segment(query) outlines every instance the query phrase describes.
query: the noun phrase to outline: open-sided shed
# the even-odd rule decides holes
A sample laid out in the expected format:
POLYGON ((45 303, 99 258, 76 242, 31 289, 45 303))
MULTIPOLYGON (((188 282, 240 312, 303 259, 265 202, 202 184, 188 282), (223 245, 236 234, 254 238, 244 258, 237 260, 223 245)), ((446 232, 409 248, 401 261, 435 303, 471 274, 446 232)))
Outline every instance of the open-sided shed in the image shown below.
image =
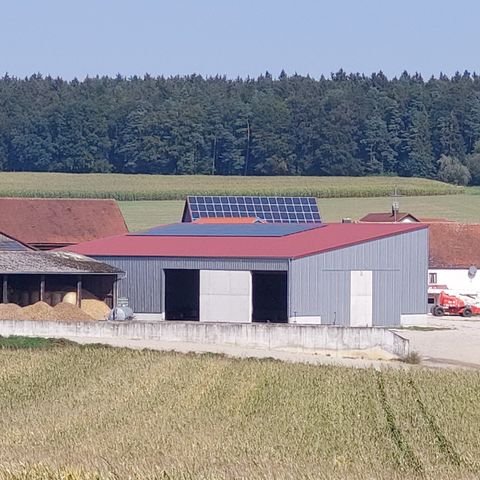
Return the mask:
MULTIPOLYGON (((116 303, 116 283, 118 278, 123 272, 115 267, 81 255, 65 252, 50 252, 22 250, 2 250, 0 254, 0 303, 14 303, 24 306, 51 298, 53 292, 65 292, 71 290, 76 292, 77 303, 79 307, 82 299, 82 291, 87 290, 112 308, 116 303)), ((60 303, 60 298, 52 303, 60 303)))

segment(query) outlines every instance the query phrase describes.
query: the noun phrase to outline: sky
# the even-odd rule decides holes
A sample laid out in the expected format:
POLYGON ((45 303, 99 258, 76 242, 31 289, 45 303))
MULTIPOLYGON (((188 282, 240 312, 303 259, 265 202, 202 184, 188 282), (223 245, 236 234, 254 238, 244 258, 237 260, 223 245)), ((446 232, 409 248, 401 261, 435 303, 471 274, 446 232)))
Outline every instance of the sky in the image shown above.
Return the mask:
POLYGON ((478 20, 480 16, 480 0, 169 0, 0 0, 0 74, 22 77, 37 73, 71 79, 99 75, 180 75, 196 73, 206 76, 220 74, 229 77, 255 77, 267 71, 277 77, 283 68, 288 74, 308 74, 316 78, 340 70, 369 74, 381 70, 389 77, 398 76, 405 70, 420 73, 426 78, 441 72, 451 75, 457 71, 480 72, 478 20))

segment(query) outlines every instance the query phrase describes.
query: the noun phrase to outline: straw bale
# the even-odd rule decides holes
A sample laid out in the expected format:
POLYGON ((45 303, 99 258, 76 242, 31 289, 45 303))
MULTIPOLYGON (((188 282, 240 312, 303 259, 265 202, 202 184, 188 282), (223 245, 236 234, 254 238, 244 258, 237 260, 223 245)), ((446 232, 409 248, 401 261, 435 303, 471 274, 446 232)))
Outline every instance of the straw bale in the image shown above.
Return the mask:
MULTIPOLYGON (((68 303, 75 305, 76 305, 77 301, 77 295, 76 291, 70 291, 66 292, 62 300, 63 302, 68 303)), ((85 299, 98 299, 97 297, 87 290, 82 290, 82 300, 85 299)))
POLYGON ((55 291, 51 293, 51 304, 53 307, 59 303, 61 303, 64 293, 65 292, 55 291))

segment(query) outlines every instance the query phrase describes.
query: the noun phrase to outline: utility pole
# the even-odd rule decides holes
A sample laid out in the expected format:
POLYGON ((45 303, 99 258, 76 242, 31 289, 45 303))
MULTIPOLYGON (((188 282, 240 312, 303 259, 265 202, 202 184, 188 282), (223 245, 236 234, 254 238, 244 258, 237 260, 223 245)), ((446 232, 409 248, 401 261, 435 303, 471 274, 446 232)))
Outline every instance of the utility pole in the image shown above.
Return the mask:
POLYGON ((397 222, 398 215, 399 209, 399 197, 402 196, 398 193, 397 186, 395 185, 393 194, 389 195, 392 197, 392 214, 394 218, 394 222, 397 222))
POLYGON ((212 163, 212 175, 215 175, 215 171, 216 167, 215 167, 217 151, 217 137, 215 136, 213 144, 213 148, 212 163))
POLYGON ((249 158, 250 144, 250 123, 248 117, 247 119, 247 143, 245 159, 244 176, 246 176, 247 175, 249 158))

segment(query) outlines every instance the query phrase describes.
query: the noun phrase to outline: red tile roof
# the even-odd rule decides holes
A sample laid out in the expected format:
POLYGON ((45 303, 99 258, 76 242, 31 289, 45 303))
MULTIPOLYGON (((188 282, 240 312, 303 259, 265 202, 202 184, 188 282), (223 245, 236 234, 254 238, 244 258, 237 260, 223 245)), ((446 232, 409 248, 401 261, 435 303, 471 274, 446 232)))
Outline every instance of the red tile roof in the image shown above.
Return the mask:
POLYGON ((462 224, 450 222, 442 223, 434 222, 429 225, 429 264, 430 268, 468 268, 473 265, 480 268, 480 224, 462 224))
MULTIPOLYGON (((384 212, 382 213, 370 213, 363 217, 358 221, 362 222, 395 222, 395 218, 392 212, 384 212)), ((407 213, 397 212, 397 222, 400 222, 406 218, 410 218, 419 223, 419 219, 411 214, 407 213)))
POLYGON ((397 223, 393 224, 328 224, 323 227, 281 237, 225 237, 219 236, 203 237, 181 236, 147 236, 123 235, 85 243, 65 248, 70 251, 91 256, 149 256, 172 257, 219 257, 240 258, 244 257, 255 258, 297 258, 342 248, 370 241, 427 228, 427 226, 418 223, 410 224, 397 223))
POLYGON ((420 222, 425 223, 450 223, 455 223, 455 221, 444 218, 438 218, 434 217, 430 218, 431 217, 421 217, 419 220, 420 222))
POLYGON ((26 244, 40 248, 48 246, 55 247, 74 244, 104 237, 126 233, 128 230, 117 203, 113 200, 41 199, 13 198, 0 198, 0 230, 26 244))

